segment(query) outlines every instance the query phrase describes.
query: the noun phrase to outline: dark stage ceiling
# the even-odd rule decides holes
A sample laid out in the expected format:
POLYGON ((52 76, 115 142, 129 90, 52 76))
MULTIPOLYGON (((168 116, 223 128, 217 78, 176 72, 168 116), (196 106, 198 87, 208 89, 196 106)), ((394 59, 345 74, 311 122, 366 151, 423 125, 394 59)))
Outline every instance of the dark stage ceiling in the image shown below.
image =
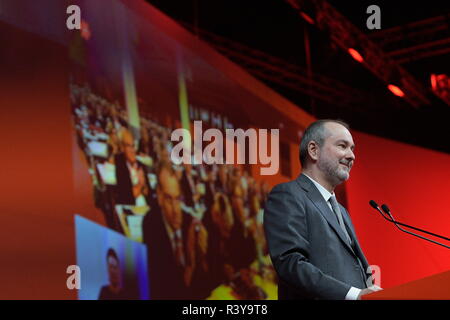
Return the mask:
MULTIPOLYGON (((294 5, 303 1, 265 0, 182 0, 147 0, 154 6, 195 33, 272 88, 318 118, 338 118, 347 121, 353 129, 384 137, 445 152, 450 153, 449 131, 450 105, 431 91, 431 73, 450 75, 450 1, 433 0, 417 2, 399 0, 383 1, 371 1, 327 0, 335 12, 342 15, 342 19, 336 19, 324 27, 317 22, 313 25, 306 23, 294 5), (402 68, 415 82, 423 95, 423 99, 397 97, 389 91, 378 66, 375 71, 356 61, 332 39, 340 25, 350 23, 355 34, 361 33, 380 49, 383 57, 389 57, 383 65, 389 65, 388 72, 402 68), (369 30, 366 26, 366 21, 370 14, 366 13, 367 6, 377 4, 381 10, 381 30, 369 30), (317 81, 331 88, 339 88, 343 98, 339 98, 332 92, 323 92, 305 84, 308 79, 317 81), (309 41, 310 63, 307 63, 306 45, 305 39, 309 41), (292 85, 296 81, 296 75, 301 75, 303 85, 292 85), (260 59, 261 63, 250 63, 248 57, 260 59), (279 74, 272 72, 278 68, 279 74), (268 56, 276 58, 271 61, 268 56), (268 69, 272 70, 268 77, 268 69)), ((321 13, 314 4, 325 2, 311 0, 312 6, 304 5, 305 12, 311 7, 313 16, 321 13)))

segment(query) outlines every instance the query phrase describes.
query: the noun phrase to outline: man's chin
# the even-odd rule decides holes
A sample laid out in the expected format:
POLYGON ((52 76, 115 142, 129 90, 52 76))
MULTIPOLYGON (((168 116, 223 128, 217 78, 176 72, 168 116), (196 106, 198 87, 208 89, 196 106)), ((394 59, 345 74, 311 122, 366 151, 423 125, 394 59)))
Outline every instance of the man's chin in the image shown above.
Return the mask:
POLYGON ((338 176, 342 183, 343 182, 344 182, 348 180, 350 176, 349 172, 340 172, 338 176))

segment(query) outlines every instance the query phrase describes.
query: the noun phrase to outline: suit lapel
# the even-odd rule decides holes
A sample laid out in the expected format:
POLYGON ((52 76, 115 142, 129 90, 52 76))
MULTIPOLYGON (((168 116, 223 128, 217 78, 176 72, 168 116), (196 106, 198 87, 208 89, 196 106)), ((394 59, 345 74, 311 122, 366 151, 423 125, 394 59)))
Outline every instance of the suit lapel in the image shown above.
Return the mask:
POLYGON ((369 265, 363 253, 358 241, 357 242, 356 234, 347 211, 346 210, 342 210, 342 205, 341 207, 341 211, 343 214, 344 224, 345 222, 348 231, 351 237, 355 244, 356 254, 359 258, 363 264, 366 269, 369 265))
MULTIPOLYGON (((340 239, 350 252, 355 253, 349 243, 337 220, 335 213, 331 211, 331 210, 325 201, 323 197, 314 185, 309 179, 309 178, 301 174, 297 179, 297 181, 300 185, 306 192, 307 196, 317 208, 322 215, 326 220, 333 230, 336 232, 340 239)), ((352 234, 353 240, 354 238, 352 234)))

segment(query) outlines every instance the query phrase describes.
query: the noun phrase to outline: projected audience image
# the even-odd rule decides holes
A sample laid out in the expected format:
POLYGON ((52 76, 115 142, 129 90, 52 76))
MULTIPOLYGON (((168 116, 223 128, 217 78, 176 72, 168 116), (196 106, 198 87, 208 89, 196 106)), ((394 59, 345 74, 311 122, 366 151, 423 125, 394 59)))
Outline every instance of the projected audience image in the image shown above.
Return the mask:
POLYGON ((184 164, 176 165, 171 161, 170 156, 173 145, 170 139, 171 128, 167 127, 151 118, 141 117, 139 132, 128 124, 126 110, 116 102, 107 100, 91 90, 88 84, 71 84, 74 126, 76 131, 78 147, 82 152, 92 179, 92 186, 95 206, 102 212, 106 226, 133 240, 147 245, 151 298, 159 299, 180 298, 206 298, 265 299, 276 294, 274 272, 269 259, 262 227, 262 211, 270 186, 253 178, 243 166, 227 165, 184 164))

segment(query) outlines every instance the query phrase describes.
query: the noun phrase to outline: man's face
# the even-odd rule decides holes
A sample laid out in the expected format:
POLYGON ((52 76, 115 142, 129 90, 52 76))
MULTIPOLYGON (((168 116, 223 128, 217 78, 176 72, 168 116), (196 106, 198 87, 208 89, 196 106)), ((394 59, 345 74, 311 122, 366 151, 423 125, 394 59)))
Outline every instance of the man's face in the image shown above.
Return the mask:
POLYGON ((115 257, 111 256, 109 256, 107 260, 108 264, 108 270, 110 285, 115 288, 119 288, 121 284, 121 279, 119 262, 118 261, 115 257))
POLYGON ((225 181, 227 176, 227 169, 225 165, 220 165, 219 168, 219 176, 222 181, 225 181))
POLYGON ((190 175, 192 170, 192 165, 187 163, 182 165, 184 166, 187 176, 188 175, 190 175))
POLYGON ((128 162, 133 163, 137 162, 136 161, 136 151, 135 151, 133 138, 131 135, 131 134, 126 133, 123 138, 122 144, 125 156, 128 162))
POLYGON ((345 181, 349 178, 349 174, 355 160, 355 156, 353 152, 354 148, 354 143, 350 132, 343 126, 334 122, 329 122, 324 124, 325 128, 328 132, 323 145, 320 149, 317 165, 330 181, 337 185, 345 181))
POLYGON ((181 193, 178 181, 175 176, 170 174, 167 170, 162 170, 162 171, 159 177, 158 196, 158 201, 161 208, 164 216, 167 222, 168 222, 172 229, 177 230, 181 228, 182 222, 181 200, 180 197, 181 193))
POLYGON ((149 140, 148 132, 146 128, 144 127, 146 126, 142 126, 141 129, 141 139, 146 142, 149 140))
POLYGON ((208 178, 210 182, 212 182, 216 181, 217 177, 217 175, 216 171, 212 170, 208 173, 208 178))

